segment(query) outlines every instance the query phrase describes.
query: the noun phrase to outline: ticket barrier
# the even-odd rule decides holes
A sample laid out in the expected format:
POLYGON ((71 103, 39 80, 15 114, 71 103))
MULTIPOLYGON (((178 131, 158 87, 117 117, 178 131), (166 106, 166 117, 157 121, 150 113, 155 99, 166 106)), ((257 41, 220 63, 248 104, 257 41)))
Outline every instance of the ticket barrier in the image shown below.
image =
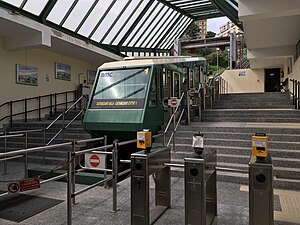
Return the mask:
POLYGON ((249 167, 249 225, 274 225, 274 211, 273 213, 274 208, 273 187, 273 168, 271 158, 269 155, 266 158, 251 156, 249 167))
POLYGON ((215 170, 217 159, 216 150, 212 150, 209 154, 200 156, 195 156, 195 158, 185 158, 184 162, 185 174, 185 225, 209 225, 213 223, 213 221, 217 214, 217 207, 216 168, 215 170))
POLYGON ((171 202, 170 183, 171 185, 170 171, 170 167, 163 165, 166 163, 170 163, 170 147, 162 147, 158 148, 152 148, 151 152, 142 151, 131 155, 131 225, 145 225, 154 224, 165 211, 170 207, 171 202), (154 174, 155 180, 155 207, 150 210, 149 199, 149 176, 154 174))

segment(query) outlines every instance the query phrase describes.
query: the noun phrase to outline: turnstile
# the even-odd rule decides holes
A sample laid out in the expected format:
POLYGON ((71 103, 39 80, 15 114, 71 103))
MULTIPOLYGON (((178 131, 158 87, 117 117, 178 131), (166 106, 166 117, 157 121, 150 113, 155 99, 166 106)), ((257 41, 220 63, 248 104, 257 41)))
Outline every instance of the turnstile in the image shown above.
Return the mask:
POLYGON ((170 147, 163 147, 159 148, 152 148, 151 152, 149 153, 142 151, 131 155, 131 225, 147 225, 155 223, 159 218, 170 206, 171 201, 170 186, 170 167, 163 165, 170 162, 170 147), (154 174, 155 178, 155 207, 150 210, 149 201, 149 176, 154 174))
POLYGON ((216 151, 214 150, 202 158, 201 157, 189 158, 185 158, 185 204, 185 225, 208 225, 212 224, 214 219, 217 214, 217 200, 216 177, 216 169, 215 169, 217 160, 216 151))
POLYGON ((252 156, 250 160, 249 167, 249 225, 274 225, 274 211, 273 213, 274 208, 273 187, 273 168, 271 158, 268 154, 268 157, 262 159, 252 156))

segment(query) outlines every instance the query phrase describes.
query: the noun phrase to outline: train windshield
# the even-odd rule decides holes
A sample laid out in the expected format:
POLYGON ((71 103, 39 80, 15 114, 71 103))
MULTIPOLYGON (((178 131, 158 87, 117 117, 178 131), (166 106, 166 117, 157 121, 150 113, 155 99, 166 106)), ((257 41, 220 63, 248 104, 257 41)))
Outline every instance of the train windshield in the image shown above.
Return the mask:
POLYGON ((143 107, 150 75, 150 70, 149 66, 144 68, 130 69, 103 71, 100 72, 97 83, 93 98, 91 104, 91 108, 141 108, 143 107))

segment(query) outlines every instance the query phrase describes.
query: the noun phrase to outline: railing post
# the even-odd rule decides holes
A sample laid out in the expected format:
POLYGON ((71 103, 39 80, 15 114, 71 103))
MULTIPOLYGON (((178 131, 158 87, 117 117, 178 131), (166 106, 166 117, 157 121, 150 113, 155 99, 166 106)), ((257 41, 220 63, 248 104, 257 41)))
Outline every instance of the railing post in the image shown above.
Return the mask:
MULTIPOLYGON (((24 168, 25 172, 24 174, 25 178, 28 178, 28 155, 27 151, 24 155, 24 168)), ((29 148, 28 147, 28 134, 27 131, 24 135, 25 139, 25 149, 29 148)))
POLYGON ((10 102, 10 127, 12 127, 13 123, 13 105, 12 107, 13 102, 11 100, 10 102))
POLYGON ((291 79, 291 80, 293 84, 293 90, 292 91, 293 99, 292 103, 293 101, 293 106, 294 104, 295 98, 294 94, 295 88, 294 79, 291 79))
POLYGON ((113 208, 112 212, 116 212, 118 211, 117 206, 117 188, 118 170, 118 140, 115 140, 113 143, 114 145, 112 157, 113 175, 113 208))
MULTIPOLYGON (((7 133, 5 130, 4 135, 5 135, 4 142, 4 153, 8 152, 7 151, 7 136, 6 138, 7 133)), ((4 175, 7 175, 7 161, 4 157, 5 161, 4 159, 4 165, 3 163, 4 167, 4 175)))
POLYGON ((297 84, 297 91, 298 89, 297 96, 297 101, 298 99, 297 104, 297 109, 299 109, 300 99, 300 81, 298 81, 297 84))
POLYGON ((55 99, 54 100, 55 107, 54 110, 55 108, 54 112, 57 113, 57 93, 54 94, 55 99))
MULTIPOLYGON (((191 115, 189 114, 191 114, 190 109, 190 100, 189 91, 186 92, 187 109, 187 124, 189 127, 191 119, 191 115)), ((175 132, 175 128, 176 124, 175 115, 174 116, 174 132, 175 132)), ((175 149, 175 145, 174 143, 174 147, 175 149)), ((173 134, 175 135, 175 133, 173 134)), ((174 141, 174 138, 173 139, 174 141)))
POLYGON ((72 160, 72 152, 68 151, 67 156, 67 224, 70 225, 72 224, 72 197, 73 193, 72 192, 72 187, 71 182, 72 176, 71 172, 72 168, 71 164, 72 160))
MULTIPOLYGON (((74 102, 76 102, 77 98, 77 91, 75 89, 73 93, 74 93, 73 97, 74 95, 74 102)), ((76 103, 74 107, 76 111, 77 108, 77 104, 76 103)))
POLYGON ((50 115, 52 118, 52 113, 53 103, 52 94, 50 94, 50 115))
POLYGON ((25 122, 27 122, 27 98, 24 99, 25 107, 25 116, 24 114, 25 118, 25 122))
POLYGON ((65 110, 69 109, 68 108, 67 104, 68 106, 68 93, 66 90, 65 95, 65 110))
POLYGON ((297 100, 298 102, 297 95, 297 91, 298 93, 297 86, 297 82, 295 79, 295 91, 294 96, 295 94, 295 99, 294 106, 295 104, 295 109, 297 109, 297 100))
MULTIPOLYGON (((104 146, 108 145, 107 144, 107 135, 104 135, 104 146)), ((104 171, 104 179, 107 179, 107 173, 108 172, 104 171)), ((105 168, 107 168, 107 160, 105 162, 105 168)), ((107 182, 105 182, 104 187, 107 188, 107 182)), ((107 148, 103 149, 106 151, 104 152, 107 152, 107 148)), ((107 159, 107 157, 105 158, 107 159)))
MULTIPOLYGON (((43 145, 46 146, 46 129, 44 126, 43 131, 43 145)), ((45 155, 45 149, 43 152, 43 164, 46 164, 45 155)))
MULTIPOLYGON (((74 155, 74 159, 72 161, 71 165, 72 169, 71 174, 72 172, 72 193, 75 193, 76 176, 74 175, 76 175, 75 172, 75 150, 76 152, 75 145, 75 141, 73 141, 72 144, 72 154, 74 155)), ((75 205, 75 196, 73 196, 72 201, 73 205, 75 205)))
POLYGON ((38 104, 39 110, 38 108, 39 121, 41 121, 41 96, 38 96, 38 104))
POLYGON ((63 111, 62 114, 62 126, 63 138, 63 142, 65 139, 65 111, 63 111))

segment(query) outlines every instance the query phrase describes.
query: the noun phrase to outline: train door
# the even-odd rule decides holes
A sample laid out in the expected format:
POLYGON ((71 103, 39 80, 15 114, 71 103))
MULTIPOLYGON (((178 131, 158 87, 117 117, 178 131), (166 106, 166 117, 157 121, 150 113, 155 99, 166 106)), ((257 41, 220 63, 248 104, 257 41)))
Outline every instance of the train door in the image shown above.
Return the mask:
MULTIPOLYGON (((163 68, 163 79, 162 84, 163 82, 163 87, 164 99, 166 100, 172 97, 180 98, 181 92, 180 87, 181 89, 181 82, 180 84, 181 78, 181 74, 178 72, 173 71, 165 68, 163 68)), ((166 107, 165 107, 164 112, 164 116, 165 120, 168 120, 170 117, 172 113, 172 111, 170 108, 166 107)))

